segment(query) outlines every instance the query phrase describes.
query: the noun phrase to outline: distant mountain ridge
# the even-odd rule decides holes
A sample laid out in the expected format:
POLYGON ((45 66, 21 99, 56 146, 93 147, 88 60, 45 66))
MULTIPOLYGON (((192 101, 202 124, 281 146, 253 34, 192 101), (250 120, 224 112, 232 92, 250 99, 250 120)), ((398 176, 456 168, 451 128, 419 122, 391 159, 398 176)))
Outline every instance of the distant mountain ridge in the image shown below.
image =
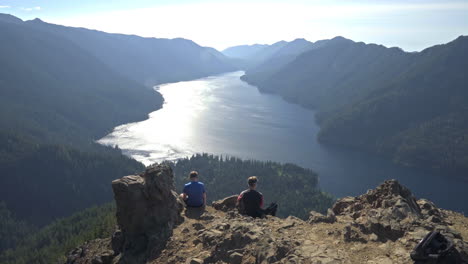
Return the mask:
POLYGON ((263 44, 247 45, 243 45, 231 47, 226 49, 222 51, 224 55, 229 57, 238 59, 243 61, 242 65, 244 69, 249 70, 259 67, 261 68, 264 65, 268 65, 270 59, 289 57, 293 57, 309 49, 313 48, 314 43, 308 41, 304 39, 296 39, 290 42, 284 41, 280 41, 270 45, 263 44))
POLYGON ((258 52, 263 49, 267 47, 269 45, 263 44, 254 44, 252 45, 243 45, 235 46, 227 48, 222 51, 223 54, 229 57, 240 59, 247 59, 253 56, 258 52))
POLYGON ((37 29, 61 35, 92 54, 121 75, 149 86, 163 83, 194 79, 237 69, 229 59, 215 49, 202 47, 190 40, 179 38, 172 39, 146 38, 133 35, 115 34, 81 28, 69 27, 47 23, 39 19, 24 22, 37 29))

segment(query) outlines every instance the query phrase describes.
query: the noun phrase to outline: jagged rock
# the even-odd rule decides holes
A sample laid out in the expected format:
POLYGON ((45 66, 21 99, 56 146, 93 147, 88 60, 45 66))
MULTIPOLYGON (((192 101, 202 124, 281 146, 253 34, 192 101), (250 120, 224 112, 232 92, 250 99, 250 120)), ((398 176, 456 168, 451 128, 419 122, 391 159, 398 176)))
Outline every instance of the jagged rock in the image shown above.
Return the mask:
POLYGON ((369 190, 366 194, 356 197, 346 197, 337 201, 332 208, 333 212, 337 215, 352 215, 355 219, 360 217, 364 213, 372 209, 382 210, 383 209, 389 209, 385 214, 391 214, 395 217, 401 219, 410 216, 415 217, 419 217, 421 212, 416 199, 412 194, 410 190, 400 184, 395 180, 388 180, 373 190, 369 190))
POLYGON ((313 211, 310 212, 309 215, 308 223, 333 223, 336 221, 336 217, 334 213, 331 209, 328 209, 327 214, 326 216, 320 213, 313 211))
POLYGON ((383 241, 389 239, 393 241, 403 236, 405 232, 411 229, 413 222, 423 219, 421 211, 416 199, 412 194, 410 190, 400 184, 395 180, 388 180, 373 190, 369 190, 366 194, 356 197, 348 197, 338 200, 333 207, 333 211, 336 215, 350 218, 360 225, 363 233, 374 233, 383 241))
POLYGON ((361 226, 357 225, 353 225, 349 224, 351 225, 346 225, 343 232, 343 237, 345 242, 357 242, 366 243, 367 241, 364 236, 363 232, 358 228, 361 226))
POLYGON ((238 195, 233 195, 220 200, 216 201, 212 203, 212 207, 218 210, 224 211, 235 210, 236 208, 237 199, 238 195))
POLYGON ((173 175, 171 168, 167 165, 155 165, 146 169, 145 173, 138 175, 126 176, 112 182, 112 186, 117 207, 117 213, 116 215, 121 234, 114 234, 113 247, 116 252, 123 253, 122 259, 131 259, 135 258, 135 262, 140 262, 152 256, 157 255, 159 251, 163 248, 167 239, 171 236, 173 227, 182 221, 181 213, 183 206, 179 201, 176 194, 173 192, 174 188, 173 175))

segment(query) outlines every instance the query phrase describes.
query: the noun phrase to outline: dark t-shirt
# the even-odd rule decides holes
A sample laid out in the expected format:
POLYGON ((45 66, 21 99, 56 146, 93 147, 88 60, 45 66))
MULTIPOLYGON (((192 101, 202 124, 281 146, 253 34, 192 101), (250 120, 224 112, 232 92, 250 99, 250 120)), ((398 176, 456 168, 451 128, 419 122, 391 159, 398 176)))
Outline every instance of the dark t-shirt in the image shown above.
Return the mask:
POLYGON ((245 214, 254 217, 261 217, 262 215, 262 211, 261 207, 263 206, 263 195, 259 192, 255 190, 251 190, 249 189, 244 191, 238 196, 238 201, 243 204, 242 205, 245 214))
POLYGON ((203 205, 203 195, 205 192, 205 188, 203 183, 202 182, 198 182, 192 181, 192 182, 185 184, 183 191, 184 193, 188 195, 188 200, 187 198, 186 203, 188 206, 195 207, 199 207, 203 205))

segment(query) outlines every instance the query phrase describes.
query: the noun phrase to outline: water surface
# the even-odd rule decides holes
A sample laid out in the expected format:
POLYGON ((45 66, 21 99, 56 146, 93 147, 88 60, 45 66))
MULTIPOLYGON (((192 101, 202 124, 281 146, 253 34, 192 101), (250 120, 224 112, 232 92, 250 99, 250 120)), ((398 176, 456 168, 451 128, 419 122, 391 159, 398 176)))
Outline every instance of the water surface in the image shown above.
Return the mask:
MULTIPOLYGON (((172 160, 203 152, 264 160, 295 163, 314 170, 319 173, 322 189, 338 197, 360 194, 375 187, 384 180, 395 178, 410 188, 416 196, 428 198, 441 207, 459 211, 468 212, 468 200, 466 193, 468 182, 455 177, 449 177, 398 166, 381 158, 364 153, 323 145, 317 142, 316 138, 319 128, 315 121, 313 111, 287 102, 275 95, 260 93, 257 88, 240 80, 241 72, 235 72, 191 81, 165 84, 156 88, 164 96, 165 102, 162 109, 149 114, 149 118, 144 121, 117 126, 112 133, 98 141, 103 144, 117 145, 128 155, 147 165, 167 159, 172 160)), ((278 185, 278 191, 287 191, 282 189, 278 185)), ((249 175, 238 175, 245 178, 249 175)))

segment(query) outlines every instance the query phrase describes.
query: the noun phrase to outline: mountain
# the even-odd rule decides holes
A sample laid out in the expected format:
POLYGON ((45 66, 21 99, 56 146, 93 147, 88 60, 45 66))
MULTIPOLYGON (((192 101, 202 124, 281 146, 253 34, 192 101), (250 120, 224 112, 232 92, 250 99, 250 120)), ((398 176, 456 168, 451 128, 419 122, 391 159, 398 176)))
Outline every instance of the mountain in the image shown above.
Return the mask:
POLYGON ((394 180, 386 181, 374 189, 357 197, 346 197, 339 200, 328 210, 326 215, 311 211, 308 219, 304 220, 291 216, 285 219, 271 216, 256 219, 238 214, 235 206, 237 196, 231 196, 204 208, 185 208, 174 191, 173 174, 169 166, 159 165, 147 169, 143 174, 123 177, 112 182, 117 210, 116 216, 118 228, 111 237, 90 241, 78 247, 70 252, 66 263, 88 263, 92 261, 104 263, 315 263, 412 263, 410 256, 412 250, 431 230, 437 230, 440 234, 453 243, 453 249, 439 259, 437 263, 463 264, 468 262, 468 219, 460 214, 438 208, 430 201, 416 198, 411 191, 394 180))
POLYGON ((194 79, 224 72, 236 70, 229 59, 215 49, 202 47, 190 40, 180 38, 172 39, 145 38, 133 35, 113 34, 82 28, 67 27, 48 23, 36 19, 24 22, 35 29, 57 34, 69 40, 94 56, 120 75, 150 87, 157 84, 194 79))
POLYGON ((336 143, 342 145, 366 149, 389 156, 393 160, 406 165, 437 169, 447 172, 461 173, 468 170, 468 37, 460 37, 450 43, 429 48, 419 53, 412 55, 412 62, 409 68, 399 75, 381 85, 381 88, 354 104, 339 110, 327 116, 319 136, 322 141, 336 143))
POLYGON ((340 37, 328 41, 322 46, 303 53, 270 75, 247 71, 242 79, 257 85, 261 91, 279 94, 287 100, 318 110, 317 117, 322 126, 319 139, 323 142, 356 148, 384 155, 398 163, 430 169, 442 169, 447 172, 467 171, 468 144, 466 140, 467 123, 466 119, 467 95, 466 62, 467 37, 461 37, 448 44, 436 46, 417 53, 409 53, 397 48, 387 48, 380 45, 359 43, 340 37))
POLYGON ((257 73, 262 73, 270 68, 285 64, 291 60, 297 55, 310 49, 316 46, 318 47, 320 44, 315 45, 315 44, 304 39, 296 39, 290 42, 280 41, 270 45, 259 45, 261 44, 235 46, 222 51, 226 56, 237 59, 244 62, 240 64, 242 68, 257 73))
POLYGON ((309 50, 315 49, 320 47, 326 44, 327 40, 318 41, 315 43, 310 42, 304 39, 297 39, 287 43, 267 56, 263 55, 263 59, 261 56, 261 61, 256 63, 252 65, 248 68, 246 74, 241 78, 244 80, 252 84, 256 84, 269 79, 271 77, 279 70, 284 66, 295 60, 297 56, 309 50))
POLYGON ((263 44, 255 44, 253 45, 242 45, 230 47, 222 51, 222 53, 226 56, 233 58, 240 59, 245 59, 245 60, 249 59, 257 53, 268 46, 269 45, 263 44))
POLYGON ((64 217, 76 211, 111 200, 112 194, 106 186, 117 175, 126 175, 143 169, 143 165, 123 155, 119 149, 98 145, 94 141, 108 133, 117 125, 145 119, 149 113, 161 107, 163 102, 162 96, 145 85, 168 81, 178 81, 220 72, 231 67, 220 60, 225 56, 214 50, 201 47, 189 40, 151 39, 48 24, 38 19, 24 22, 14 16, 0 14, 0 33, 1 37, 0 62, 0 125, 0 202, 4 202, 14 216, 34 226, 43 226, 58 217, 64 217))
POLYGON ((399 49, 395 48, 390 49, 379 45, 358 43, 341 37, 337 37, 324 43, 317 48, 303 53, 296 57, 290 62, 277 68, 274 74, 267 75, 264 79, 257 78, 256 72, 247 71, 243 79, 247 81, 260 79, 255 84, 263 91, 277 93, 290 101, 321 110, 336 107, 349 103, 356 98, 360 98, 385 80, 387 80, 402 71, 410 62, 411 54, 406 53, 399 49))
POLYGON ((262 49, 257 52, 246 61, 248 61, 248 65, 247 69, 249 69, 258 65, 259 65, 267 60, 284 47, 289 43, 285 41, 279 41, 262 49))

